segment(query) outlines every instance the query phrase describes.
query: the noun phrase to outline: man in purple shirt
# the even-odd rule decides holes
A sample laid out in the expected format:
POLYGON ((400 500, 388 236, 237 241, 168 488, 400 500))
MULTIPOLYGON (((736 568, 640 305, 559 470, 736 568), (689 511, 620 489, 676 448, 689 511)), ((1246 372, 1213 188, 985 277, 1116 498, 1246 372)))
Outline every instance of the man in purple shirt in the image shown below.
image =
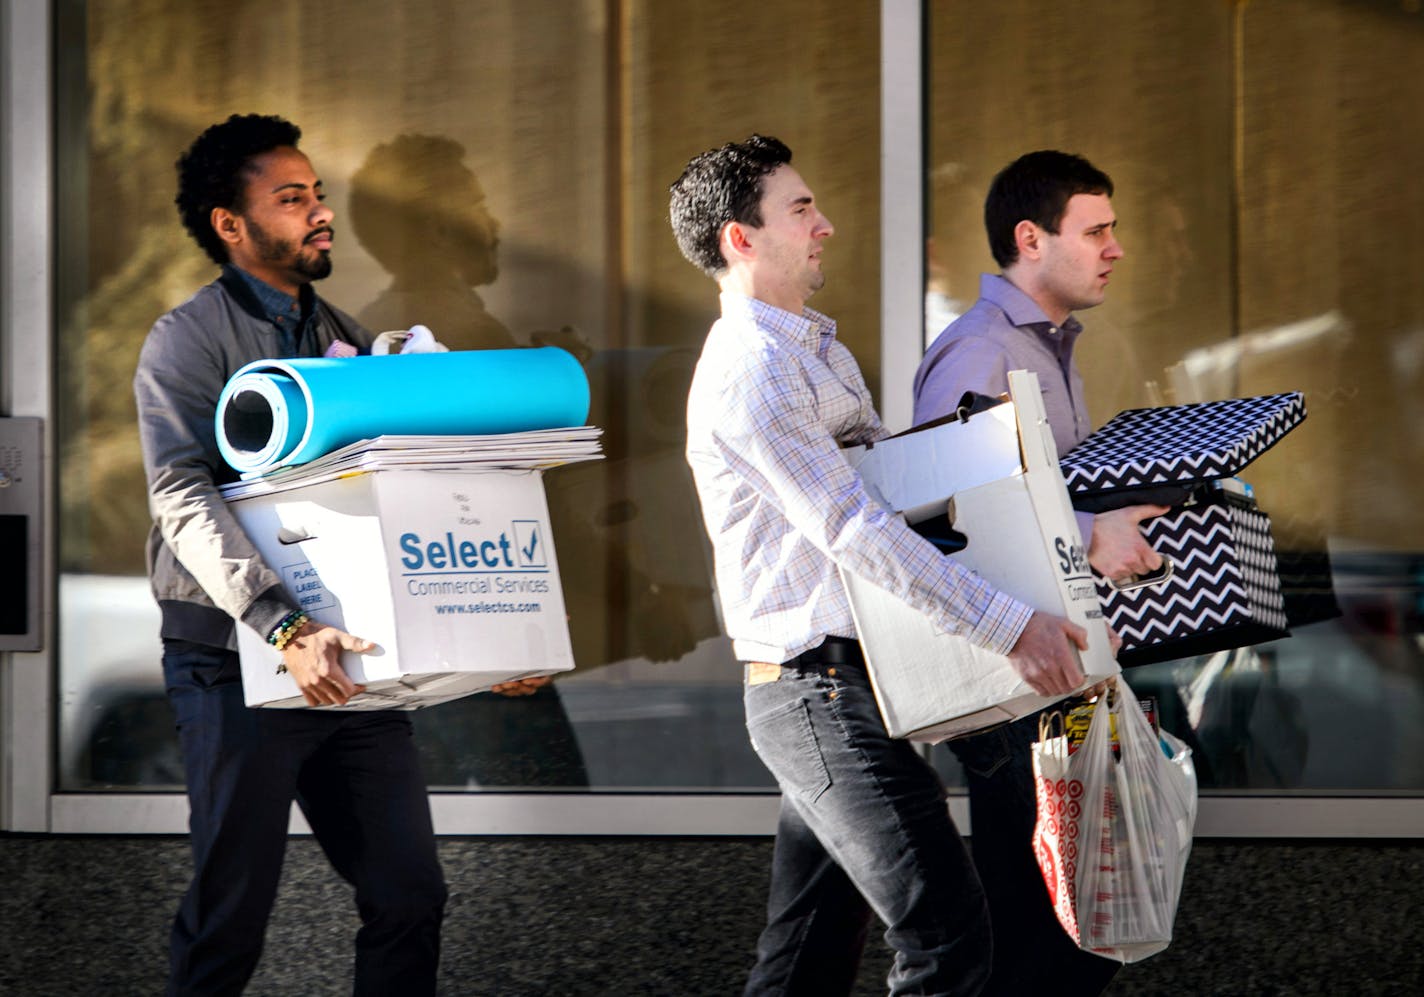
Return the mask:
MULTIPOLYGON (((1002 274, 981 276, 980 296, 972 308, 942 332, 923 359, 914 382, 916 424, 952 413, 967 390, 994 396, 1007 392, 1007 372, 1024 368, 1038 374, 1047 415, 1061 457, 1091 431, 1082 382, 1072 351, 1084 328, 1072 314, 1102 303, 1112 270, 1124 253, 1116 238, 1111 179, 1082 158, 1051 150, 1025 154, 994 177, 986 202, 985 221, 992 254, 1002 274)), ((994 941, 993 972, 985 994, 1098 994, 1110 981, 1118 964, 1079 950, 1059 925, 1031 848, 1035 803, 1030 747, 1037 735, 1038 713, 998 728, 949 743, 966 770, 970 793, 973 857, 989 900, 994 941)), ((1079 523, 1093 568, 1106 577, 1118 579, 1158 570, 1162 560, 1141 534, 1140 521, 1168 511, 1162 506, 1138 505, 1098 515, 1080 514, 1079 523)))

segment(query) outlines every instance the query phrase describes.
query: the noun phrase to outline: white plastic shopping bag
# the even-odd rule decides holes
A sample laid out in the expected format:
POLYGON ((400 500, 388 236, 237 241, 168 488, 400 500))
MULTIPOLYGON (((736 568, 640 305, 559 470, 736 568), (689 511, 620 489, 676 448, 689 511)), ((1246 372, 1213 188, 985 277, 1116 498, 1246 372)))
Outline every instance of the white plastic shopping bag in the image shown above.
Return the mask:
POLYGON ((1170 942, 1196 815, 1196 779, 1189 748, 1170 734, 1156 734, 1126 682, 1118 675, 1108 697, 1099 697, 1087 735, 1074 751, 1061 726, 1045 716, 1033 754, 1038 814, 1032 843, 1060 923, 1081 949, 1126 963, 1137 961, 1164 950, 1170 942))

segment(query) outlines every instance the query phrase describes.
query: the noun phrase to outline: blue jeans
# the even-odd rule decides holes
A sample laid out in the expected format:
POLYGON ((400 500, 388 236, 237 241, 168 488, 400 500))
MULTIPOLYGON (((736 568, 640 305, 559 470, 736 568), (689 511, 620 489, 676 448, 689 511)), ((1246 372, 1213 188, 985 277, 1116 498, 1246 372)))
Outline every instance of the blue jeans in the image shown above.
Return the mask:
POLYGON ((244 705, 237 654, 223 649, 165 638, 163 663, 169 699, 174 708, 187 779, 194 874, 174 922, 170 943, 169 994, 239 994, 257 965, 284 858, 290 805, 295 798, 334 868, 354 886, 362 926, 356 936, 355 995, 434 994, 446 888, 436 852, 427 796, 406 714, 397 712, 249 709, 244 705))
POLYGON ((767 924, 759 939, 756 962, 745 993, 825 997, 850 993, 872 910, 886 926, 885 938, 896 954, 888 983, 892 995, 978 995, 990 969, 990 937, 986 904, 973 865, 950 818, 941 781, 911 744, 887 736, 863 664, 783 666, 780 680, 745 687, 747 724, 754 748, 781 785, 782 807, 774 851, 767 924))
POLYGON ((1059 924, 1031 844, 1037 809, 1030 747, 1037 738, 1039 713, 991 730, 947 742, 965 769, 969 788, 972 856, 988 899, 994 941, 993 971, 984 994, 1005 997, 1042 993, 1062 997, 1089 997, 1103 992, 1121 964, 1080 950, 1059 924))

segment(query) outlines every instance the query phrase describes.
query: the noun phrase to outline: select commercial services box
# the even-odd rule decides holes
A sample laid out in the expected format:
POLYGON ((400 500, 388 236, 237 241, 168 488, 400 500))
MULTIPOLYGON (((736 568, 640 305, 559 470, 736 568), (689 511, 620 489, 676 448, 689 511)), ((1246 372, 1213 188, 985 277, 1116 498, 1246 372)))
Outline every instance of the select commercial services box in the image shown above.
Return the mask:
MULTIPOLYGON (((344 653, 341 664, 351 678, 368 688, 344 708, 413 709, 481 691, 500 682, 570 670, 574 664, 541 474, 536 470, 438 470, 392 469, 368 471, 230 500, 230 508, 269 565, 279 572, 290 595, 313 618, 375 642, 377 649, 366 654, 344 653)), ((281 655, 248 627, 238 626, 245 699, 249 706, 306 707, 290 675, 276 672, 281 655)))
MULTIPOLYGON (((1009 374, 1012 404, 999 405, 957 420, 915 431, 846 453, 874 497, 928 535, 947 533, 940 524, 950 524, 963 539, 945 542, 942 549, 961 547, 948 555, 1000 590, 1041 611, 1069 619, 1088 631, 1089 649, 1078 654, 1086 677, 1083 688, 1118 673, 1092 575, 1057 459, 1036 375, 1018 370, 1009 374)), ((889 734, 914 740, 937 742, 1032 713, 1065 697, 1039 695, 1021 678, 1008 659, 943 630, 898 597, 852 573, 842 571, 873 685, 889 734)))

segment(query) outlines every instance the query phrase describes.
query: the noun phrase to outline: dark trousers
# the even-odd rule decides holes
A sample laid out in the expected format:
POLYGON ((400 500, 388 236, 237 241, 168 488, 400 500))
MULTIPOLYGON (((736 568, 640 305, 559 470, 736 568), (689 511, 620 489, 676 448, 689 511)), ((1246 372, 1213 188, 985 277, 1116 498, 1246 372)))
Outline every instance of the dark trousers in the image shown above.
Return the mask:
POLYGON ((812 657, 782 668, 779 680, 746 686, 747 723, 753 746, 781 785, 782 807, 774 850, 767 923, 758 941, 757 960, 746 987, 746 994, 827 997, 851 992, 872 912, 885 924, 885 938, 896 954, 888 982, 891 995, 975 995, 988 975, 990 938, 985 901, 973 865, 950 818, 942 783, 913 745, 887 735, 856 645, 851 663, 829 663, 812 657))
POLYGON ((1063 997, 1088 997, 1102 993, 1120 967, 1118 962, 1080 950, 1059 924, 1031 844, 1037 809, 1030 747, 1037 738, 1038 713, 989 731, 948 742, 964 767, 968 782, 971 817, 971 842, 973 859, 988 898, 993 935, 993 972, 983 994, 1010 997, 1040 993, 1063 997))
POLYGON ((244 705, 237 654, 223 649, 166 638, 163 662, 168 694, 175 711, 187 780, 194 875, 172 926, 169 995, 240 994, 257 965, 282 866, 291 803, 295 798, 334 868, 354 886, 361 925, 356 937, 355 995, 434 994, 446 887, 436 853, 428 800, 406 714, 398 712, 249 709, 244 705))
POLYGON ((438 708, 418 711, 413 719, 424 772, 430 786, 533 787, 584 790, 590 782, 576 733, 554 682, 524 696, 507 696, 487 692, 440 704, 438 708))

